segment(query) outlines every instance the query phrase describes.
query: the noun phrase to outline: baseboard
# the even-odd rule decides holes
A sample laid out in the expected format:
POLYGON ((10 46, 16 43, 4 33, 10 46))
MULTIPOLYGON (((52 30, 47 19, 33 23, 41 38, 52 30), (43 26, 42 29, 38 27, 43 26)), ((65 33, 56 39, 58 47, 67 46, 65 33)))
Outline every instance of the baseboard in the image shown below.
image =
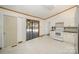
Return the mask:
POLYGON ((2 49, 1 47, 0 50, 2 49))
POLYGON ((45 34, 48 36, 50 36, 50 34, 45 34))
POLYGON ((22 43, 24 41, 20 41, 17 43, 22 43))
POLYGON ((41 35, 38 37, 42 37, 46 35, 41 35))
POLYGON ((16 45, 12 45, 14 46, 10 46, 13 47, 18 46, 16 45))
POLYGON ((40 35, 39 37, 48 36, 50 36, 50 34, 42 34, 44 35, 40 35))
POLYGON ((54 40, 62 42, 65 42, 62 40, 54 39, 54 40))

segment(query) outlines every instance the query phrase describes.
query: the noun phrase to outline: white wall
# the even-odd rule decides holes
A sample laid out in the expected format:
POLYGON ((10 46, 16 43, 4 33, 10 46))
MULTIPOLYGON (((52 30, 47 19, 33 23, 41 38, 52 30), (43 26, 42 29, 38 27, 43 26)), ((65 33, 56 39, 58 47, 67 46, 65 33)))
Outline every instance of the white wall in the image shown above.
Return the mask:
POLYGON ((42 20, 41 22, 40 20, 40 35, 45 35, 50 33, 49 29, 50 27, 50 22, 46 20, 42 20))
MULTIPOLYGON (((76 10, 75 19, 75 23, 79 30, 79 25, 78 27, 79 23, 79 6, 77 6, 76 10)), ((78 36, 79 32, 78 32, 75 37, 76 37, 76 41, 75 39, 76 46, 75 44, 76 48, 74 49, 76 49, 76 53, 78 53, 78 39, 79 41, 78 36)))
POLYGON ((45 24, 45 29, 44 27, 45 33, 46 34, 50 34, 50 30, 49 32, 50 26, 50 22, 46 21, 45 24))
POLYGON ((23 22, 22 20, 22 40, 25 41, 26 39, 26 18, 22 18, 23 22))
POLYGON ((26 19, 24 18, 18 17, 17 20, 17 42, 24 41, 26 40, 26 19))
POLYGON ((45 33, 44 29, 45 27, 45 20, 41 20, 43 21, 40 21, 40 35, 44 35, 45 33))
MULTIPOLYGON (((75 22, 75 16, 76 8, 77 7, 73 8, 67 11, 57 15, 46 20, 49 22, 50 22, 50 27, 55 26, 55 23, 58 22, 64 22, 64 27, 76 27, 75 22)), ((68 33, 64 32, 64 39, 63 40, 69 43, 70 43, 74 44, 75 38, 75 34, 73 33, 68 33)), ((53 37, 55 35, 53 31, 52 35, 53 33, 53 37)), ((52 29, 47 29, 50 30, 52 29)))

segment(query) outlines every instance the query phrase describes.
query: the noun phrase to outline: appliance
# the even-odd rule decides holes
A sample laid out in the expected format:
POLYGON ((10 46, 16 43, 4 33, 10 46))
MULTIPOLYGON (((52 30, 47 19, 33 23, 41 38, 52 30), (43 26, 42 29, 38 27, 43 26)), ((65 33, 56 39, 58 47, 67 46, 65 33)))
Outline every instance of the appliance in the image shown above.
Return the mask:
POLYGON ((59 22, 54 25, 56 26, 55 33, 55 39, 58 40, 63 41, 64 28, 64 23, 63 22, 59 22))

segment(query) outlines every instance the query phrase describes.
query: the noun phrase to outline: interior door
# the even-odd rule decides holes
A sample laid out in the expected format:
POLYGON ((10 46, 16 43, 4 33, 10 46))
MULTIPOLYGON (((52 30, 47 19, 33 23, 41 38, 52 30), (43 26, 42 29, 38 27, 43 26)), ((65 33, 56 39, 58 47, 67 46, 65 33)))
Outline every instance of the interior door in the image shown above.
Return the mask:
POLYGON ((17 44, 17 18, 16 17, 4 15, 4 47, 13 46, 17 44))

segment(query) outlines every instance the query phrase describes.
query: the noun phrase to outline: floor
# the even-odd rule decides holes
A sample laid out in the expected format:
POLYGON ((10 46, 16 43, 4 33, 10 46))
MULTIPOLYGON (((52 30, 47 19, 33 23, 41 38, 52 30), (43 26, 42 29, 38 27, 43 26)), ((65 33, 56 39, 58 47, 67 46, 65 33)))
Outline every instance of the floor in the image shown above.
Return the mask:
POLYGON ((25 42, 23 43, 17 45, 19 46, 14 47, 10 47, 0 50, 0 53, 3 54, 71 54, 75 53, 75 50, 73 45, 68 43, 63 42, 52 39, 48 36, 44 36, 42 37, 36 38, 25 42))

